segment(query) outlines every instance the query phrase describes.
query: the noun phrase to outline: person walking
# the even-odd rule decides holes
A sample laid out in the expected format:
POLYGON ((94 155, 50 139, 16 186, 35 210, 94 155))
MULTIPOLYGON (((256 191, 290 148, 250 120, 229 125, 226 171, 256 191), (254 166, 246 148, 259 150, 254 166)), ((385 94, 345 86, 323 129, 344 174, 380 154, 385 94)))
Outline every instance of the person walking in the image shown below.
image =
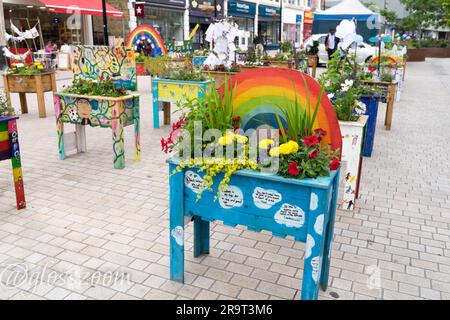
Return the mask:
POLYGON ((330 29, 328 34, 325 40, 325 44, 328 55, 328 59, 331 60, 331 56, 335 53, 338 47, 338 42, 339 44, 340 39, 336 37, 335 32, 337 31, 334 29, 330 29))

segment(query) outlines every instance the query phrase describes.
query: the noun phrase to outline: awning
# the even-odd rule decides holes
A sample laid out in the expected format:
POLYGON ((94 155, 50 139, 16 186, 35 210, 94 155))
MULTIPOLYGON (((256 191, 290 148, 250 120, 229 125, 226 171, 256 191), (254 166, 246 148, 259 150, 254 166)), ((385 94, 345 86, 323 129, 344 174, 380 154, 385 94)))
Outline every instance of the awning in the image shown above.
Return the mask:
MULTIPOLYGON (((72 14, 78 11, 82 14, 91 15, 102 15, 102 0, 77 0, 75 5, 73 0, 38 0, 41 2, 47 7, 49 11, 60 13, 68 13, 72 14)), ((123 17, 123 12, 114 8, 114 7, 106 3, 106 10, 107 16, 114 17, 123 17)))

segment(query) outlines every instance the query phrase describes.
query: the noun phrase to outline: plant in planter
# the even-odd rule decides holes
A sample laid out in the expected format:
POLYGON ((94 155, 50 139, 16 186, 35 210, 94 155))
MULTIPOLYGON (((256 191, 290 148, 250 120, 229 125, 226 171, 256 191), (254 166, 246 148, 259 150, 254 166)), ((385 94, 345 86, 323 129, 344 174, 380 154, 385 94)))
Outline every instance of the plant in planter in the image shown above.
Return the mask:
POLYGON ((223 64, 218 65, 214 67, 208 66, 210 65, 206 65, 205 64, 203 73, 214 79, 215 83, 215 86, 217 89, 221 87, 226 82, 227 78, 231 77, 234 74, 241 72, 241 66, 235 63, 231 63, 230 67, 227 67, 223 64))
POLYGON ((79 152, 86 152, 85 124, 94 127, 112 128, 113 140, 113 156, 114 168, 121 169, 125 167, 125 153, 123 133, 124 127, 134 124, 135 136, 135 161, 140 161, 140 152, 139 95, 135 94, 131 94, 127 91, 115 86, 112 79, 103 77, 96 81, 79 79, 70 86, 65 88, 60 92, 53 92, 57 128, 59 155, 61 160, 65 159, 67 153, 72 151, 79 152), (76 124, 75 136, 73 133, 64 134, 64 123, 76 124), (72 150, 68 150, 72 145, 72 150))
POLYGON ((15 115, 15 111, 13 107, 11 105, 10 101, 5 94, 4 91, 0 91, 0 118, 2 118, 11 117, 15 115))
POLYGON ((306 55, 311 56, 317 56, 319 52, 319 41, 313 41, 313 42, 312 46, 308 47, 305 53, 306 55))
MULTIPOLYGON (((290 78, 298 81, 302 74, 292 70, 258 69, 235 75, 230 81, 231 87, 226 83, 220 93, 214 90, 207 91, 203 98, 188 100, 183 106, 183 115, 181 121, 173 125, 173 130, 168 139, 161 140, 164 153, 172 150, 175 156, 168 160, 170 169, 170 243, 171 249, 170 276, 172 280, 184 282, 184 224, 190 216, 194 222, 194 256, 209 253, 209 222, 218 219, 231 226, 243 225, 254 231, 267 230, 278 236, 290 235, 306 243, 305 267, 303 276, 302 299, 316 299, 320 284, 325 290, 328 282, 329 250, 334 220, 339 163, 335 158, 338 151, 332 152, 324 142, 332 133, 323 131, 317 126, 325 111, 321 101, 324 92, 318 92, 318 84, 314 81, 314 90, 306 85, 314 80, 307 78, 303 87, 300 80, 291 89, 285 88, 284 92, 296 92, 297 85, 306 95, 299 97, 294 105, 274 105, 272 110, 279 122, 281 133, 270 138, 260 136, 260 129, 246 135, 240 129, 248 125, 250 118, 246 115, 239 116, 241 102, 256 119, 264 119, 254 111, 270 100, 262 98, 261 103, 253 99, 254 108, 239 98, 246 94, 240 87, 241 80, 250 83, 270 81, 276 71, 288 84, 290 78), (268 169, 268 160, 279 161, 280 169, 276 174, 272 168, 268 169), (200 135, 194 135, 199 127, 202 131, 200 135), (212 139, 202 139, 208 134, 212 139)), ((259 125, 269 125, 269 122, 260 121, 259 125)), ((261 89, 256 85, 255 90, 261 89)))

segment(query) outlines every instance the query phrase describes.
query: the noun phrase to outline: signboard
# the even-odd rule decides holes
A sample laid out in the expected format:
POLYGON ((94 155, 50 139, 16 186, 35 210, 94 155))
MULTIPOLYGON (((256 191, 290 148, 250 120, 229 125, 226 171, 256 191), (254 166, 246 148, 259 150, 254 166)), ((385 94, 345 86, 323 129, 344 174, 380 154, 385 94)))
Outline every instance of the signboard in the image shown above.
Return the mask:
POLYGON ((192 41, 190 40, 185 40, 183 41, 170 41, 166 42, 166 47, 167 51, 172 52, 189 52, 193 50, 192 45, 192 41))
POLYGON ((272 18, 276 18, 280 19, 281 16, 280 13, 281 12, 279 7, 273 7, 269 6, 259 5, 259 9, 258 11, 259 17, 272 18))
POLYGON ((303 19, 303 16, 301 15, 296 15, 296 22, 297 24, 302 23, 303 19))
POLYGON ((163 5, 170 6, 174 6, 178 7, 185 8, 186 4, 185 0, 145 0, 146 5, 150 5, 165 6, 163 5))
POLYGON ((189 0, 189 7, 190 15, 200 16, 213 17, 224 17, 224 0, 189 0))
POLYGON ((239 16, 254 17, 256 14, 256 4, 242 1, 233 0, 229 0, 228 3, 228 15, 231 16, 239 16))

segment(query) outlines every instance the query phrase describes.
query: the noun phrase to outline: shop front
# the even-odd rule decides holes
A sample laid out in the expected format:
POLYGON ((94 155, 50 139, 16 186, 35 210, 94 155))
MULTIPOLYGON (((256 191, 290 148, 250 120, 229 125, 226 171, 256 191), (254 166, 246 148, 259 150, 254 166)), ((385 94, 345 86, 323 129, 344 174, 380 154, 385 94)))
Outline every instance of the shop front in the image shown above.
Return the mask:
POLYGON ((279 45, 280 37, 280 33, 281 17, 280 13, 281 11, 279 7, 275 7, 262 5, 259 5, 258 14, 258 34, 262 39, 266 50, 273 50, 278 49, 279 45))
POLYGON ((224 0, 189 0, 189 26, 190 32, 196 29, 194 35, 191 40, 194 49, 204 48, 205 44, 205 33, 209 26, 215 19, 219 19, 224 17, 224 0), (199 25, 197 28, 197 24, 199 25))
POLYGON ((293 42, 298 46, 302 41, 302 31, 303 11, 298 9, 288 8, 283 8, 282 14, 283 28, 283 41, 288 41, 292 43, 293 42))
POLYGON ((185 0, 145 0, 145 17, 139 19, 138 23, 144 23, 154 27, 161 35, 164 41, 166 42, 174 40, 179 41, 184 40, 184 14, 186 6, 185 0))
POLYGON ((312 35, 313 29, 314 12, 310 11, 306 11, 304 12, 303 27, 303 40, 306 41, 312 35))
POLYGON ((238 25, 240 31, 247 33, 248 37, 248 43, 252 43, 255 36, 255 31, 254 27, 255 23, 256 8, 256 4, 248 2, 235 0, 228 0, 228 16, 231 16, 238 25))

